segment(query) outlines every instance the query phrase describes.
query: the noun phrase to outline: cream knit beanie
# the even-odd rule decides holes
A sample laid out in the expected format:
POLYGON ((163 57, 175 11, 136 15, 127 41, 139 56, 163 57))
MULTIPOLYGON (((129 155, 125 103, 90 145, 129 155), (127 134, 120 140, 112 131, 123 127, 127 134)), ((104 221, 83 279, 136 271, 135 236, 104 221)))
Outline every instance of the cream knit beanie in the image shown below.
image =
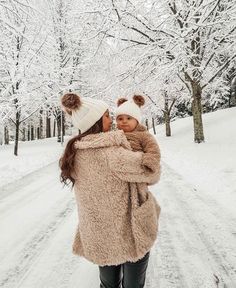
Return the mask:
POLYGON ((87 97, 86 98, 82 98, 76 94, 72 93, 67 93, 62 97, 61 101, 62 105, 67 113, 71 116, 72 123, 74 127, 80 129, 81 133, 85 132, 95 124, 103 115, 109 107, 104 101, 91 98, 87 97))
POLYGON ((132 100, 128 100, 124 98, 120 98, 117 103, 118 107, 116 110, 116 119, 119 115, 123 115, 123 114, 131 116, 137 120, 140 124, 142 118, 141 111, 140 107, 144 105, 145 104, 145 100, 143 96, 139 95, 134 95, 132 100))

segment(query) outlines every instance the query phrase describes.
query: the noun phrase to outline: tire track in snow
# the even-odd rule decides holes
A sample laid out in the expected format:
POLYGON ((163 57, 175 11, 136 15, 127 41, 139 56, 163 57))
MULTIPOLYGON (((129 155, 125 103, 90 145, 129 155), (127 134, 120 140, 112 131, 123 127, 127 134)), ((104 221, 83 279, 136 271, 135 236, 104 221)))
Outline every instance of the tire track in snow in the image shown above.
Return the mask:
POLYGON ((202 207, 197 200, 196 193, 192 187, 185 182, 180 175, 179 175, 165 164, 165 170, 171 180, 168 185, 175 191, 169 198, 176 203, 182 213, 185 214, 186 221, 189 221, 189 226, 194 228, 197 234, 209 255, 210 263, 216 272, 212 276, 214 280, 216 287, 232 288, 236 287, 236 269, 235 264, 236 256, 234 247, 231 245, 235 240, 230 232, 223 229, 225 222, 219 220, 220 218, 211 211, 209 205, 207 209, 201 211, 202 207), (231 239, 230 244, 224 241, 224 233, 228 234, 226 239, 231 239), (181 193, 180 188, 190 192, 188 195, 181 193), (223 227, 217 223, 222 222, 223 227))
MULTIPOLYGON (((198 199, 197 195, 193 188, 183 180, 181 176, 171 169, 166 165, 164 165, 165 174, 163 178, 163 184, 161 183, 156 186, 158 190, 163 190, 163 198, 161 219, 159 236, 156 244, 152 250, 147 275, 146 288, 198 288, 202 287, 235 288, 236 286, 231 282, 234 280, 235 270, 232 265, 234 261, 228 261, 229 255, 232 251, 227 249, 227 245, 222 247, 222 238, 218 239, 218 234, 225 231, 216 225, 219 221, 223 226, 225 220, 218 219, 219 215, 214 212, 218 209, 212 209, 209 205, 206 211, 204 209, 205 217, 209 217, 204 222, 209 226, 202 226, 201 220, 202 214, 199 215, 198 208, 203 209, 203 201, 198 199), (218 286, 214 274, 210 275, 211 279, 211 284, 206 286, 200 282, 205 280, 204 275, 197 271, 194 271, 195 267, 193 263, 182 264, 183 259, 179 256, 185 256, 180 254, 175 242, 176 235, 179 237, 178 242, 182 241, 186 247, 186 250, 192 249, 191 243, 187 243, 185 235, 182 231, 176 231, 181 221, 186 221, 185 225, 192 231, 185 233, 191 236, 197 245, 203 247, 203 255, 205 252, 205 259, 210 259, 204 265, 203 269, 210 264, 219 280, 218 286), (174 202, 173 206, 176 210, 174 214, 165 213, 165 209, 170 201, 174 202), (189 271, 195 274, 194 277, 198 280, 190 286, 187 280, 189 271), (191 266, 187 272, 183 269, 184 265, 191 266), (179 214, 179 219, 172 218, 179 214), (175 237, 172 236, 176 233, 175 237)), ((17 284, 22 283, 20 287, 24 287, 24 279, 26 279, 29 272, 38 261, 41 255, 46 252, 49 243, 66 219, 73 211, 75 205, 73 200, 66 202, 64 208, 53 212, 48 225, 44 225, 44 228, 37 232, 25 246, 13 268, 9 269, 3 280, 0 280, 0 287, 9 288, 17 284)), ((70 263, 74 262, 67 258, 68 262, 62 257, 63 265, 67 266, 66 278, 65 282, 58 282, 58 287, 66 287, 70 277, 71 273, 70 263)), ((45 219, 42 220, 45 224, 45 219)))
MULTIPOLYGON (((76 275, 76 281, 81 272, 81 258, 72 254, 71 248, 77 221, 77 211, 74 212, 67 216, 65 220, 58 228, 53 235, 49 240, 47 245, 27 271, 20 280, 17 284, 17 288, 30 288, 35 287, 42 288, 40 287, 61 288, 76 287, 76 285, 71 285, 71 279, 73 282, 73 276, 76 275)), ((77 282, 80 288, 79 282, 77 282)))
POLYGON ((200 190, 198 190, 189 183, 186 182, 182 176, 175 171, 169 166, 168 165, 168 169, 172 170, 172 173, 174 173, 176 179, 180 182, 184 184, 184 186, 188 185, 190 187, 192 195, 193 195, 195 199, 193 200, 197 201, 202 202, 198 204, 206 207, 214 216, 218 218, 218 220, 223 226, 227 226, 231 234, 235 235, 236 233, 235 222, 236 224, 236 218, 231 214, 230 214, 228 210, 224 207, 214 198, 210 195, 205 193, 200 190), (224 213, 221 212, 223 211, 224 213))
POLYGON ((218 278, 219 282, 220 285, 220 283, 224 286, 215 286, 217 287, 221 287, 228 288, 226 287, 234 288, 236 284, 236 271, 234 266, 229 260, 227 256, 228 253, 225 250, 222 246, 217 248, 215 248, 217 243, 215 240, 214 236, 210 235, 211 234, 206 233, 206 230, 204 231, 197 221, 192 217, 191 216, 191 211, 186 207, 186 203, 182 200, 178 199, 182 204, 183 210, 187 217, 192 227, 194 227, 196 231, 199 231, 198 234, 203 244, 204 244, 212 259, 211 261, 217 272, 213 275, 215 279, 215 282, 218 278))
MULTIPOLYGON (((215 199, 209 198, 211 196, 207 195, 207 200, 206 198, 204 199, 196 188, 193 188, 194 192, 195 199, 200 201, 202 205, 206 206, 211 212, 214 216, 218 218, 218 220, 221 224, 222 225, 227 226, 229 230, 232 235, 236 235, 236 227, 235 229, 236 218, 229 214, 227 210, 222 207, 221 206, 215 199), (221 212, 224 211, 224 213, 221 212)), ((182 180, 181 177, 178 177, 179 180, 182 180)))
POLYGON ((51 175, 47 172, 52 172, 52 167, 57 165, 58 167, 58 163, 57 161, 55 162, 54 160, 54 162, 47 165, 29 173, 23 177, 15 181, 0 187, 0 201, 10 196, 11 198, 14 194, 19 193, 20 190, 24 190, 26 186, 28 186, 32 184, 32 182, 39 180, 40 177, 41 179, 42 174, 49 176, 51 175), (17 187, 17 189, 14 188, 17 187))
POLYGON ((183 274, 179 266, 179 260, 174 247, 172 238, 169 232, 168 217, 162 213, 162 218, 161 225, 157 240, 154 246, 151 250, 151 254, 148 267, 147 274, 147 278, 145 288, 159 288, 163 287, 167 288, 180 288, 187 287, 183 274))
POLYGON ((56 177, 58 177, 58 184, 59 182, 59 173, 56 166, 56 162, 48 165, 36 171, 31 173, 20 179, 8 185, 9 186, 0 187, 1 190, 0 195, 0 210, 1 220, 14 210, 16 210, 31 201, 49 187, 51 186, 51 183, 55 182, 56 177))
POLYGON ((43 251, 47 246, 49 240, 60 226, 73 211, 75 207, 75 203, 74 199, 70 199, 66 204, 65 202, 65 206, 62 211, 57 212, 53 219, 47 226, 42 229, 26 244, 24 249, 21 251, 21 255, 18 258, 17 263, 15 263, 14 267, 8 270, 4 278, 0 282, 0 287, 11 287, 20 281, 20 280, 28 270, 38 258, 43 251))

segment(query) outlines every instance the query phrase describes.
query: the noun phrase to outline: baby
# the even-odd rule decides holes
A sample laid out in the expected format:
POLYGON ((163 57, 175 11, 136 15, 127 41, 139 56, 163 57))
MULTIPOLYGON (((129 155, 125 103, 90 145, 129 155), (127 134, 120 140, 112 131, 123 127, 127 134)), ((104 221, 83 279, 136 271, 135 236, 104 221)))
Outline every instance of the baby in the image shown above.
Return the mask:
POLYGON ((145 153, 145 159, 147 160, 148 164, 147 168, 154 170, 153 171, 160 170, 160 150, 158 145, 154 137, 147 131, 146 127, 140 124, 141 120, 141 111, 140 107, 145 104, 145 100, 143 96, 139 95, 133 95, 133 101, 124 98, 120 98, 117 103, 118 107, 116 111, 116 116, 117 128, 124 131, 133 151, 140 151, 145 153))
MULTIPOLYGON (((146 127, 140 124, 141 120, 141 111, 140 107, 145 104, 145 100, 143 96, 139 95, 134 95, 132 100, 128 100, 124 98, 120 98, 117 103, 118 107, 116 111, 116 118, 117 128, 124 131, 133 151, 140 151, 145 153, 142 165, 147 169, 160 173, 160 160, 161 156, 159 147, 154 137, 147 131, 146 127)), ((136 213, 132 217, 133 226, 138 226, 144 219, 146 216, 146 227, 141 227, 146 230, 148 234, 151 231, 155 231, 154 227, 158 228, 158 220, 161 209, 155 198, 148 190, 148 185, 145 183, 130 183, 130 194, 132 209, 136 213)), ((138 234, 138 228, 137 229, 138 234)))

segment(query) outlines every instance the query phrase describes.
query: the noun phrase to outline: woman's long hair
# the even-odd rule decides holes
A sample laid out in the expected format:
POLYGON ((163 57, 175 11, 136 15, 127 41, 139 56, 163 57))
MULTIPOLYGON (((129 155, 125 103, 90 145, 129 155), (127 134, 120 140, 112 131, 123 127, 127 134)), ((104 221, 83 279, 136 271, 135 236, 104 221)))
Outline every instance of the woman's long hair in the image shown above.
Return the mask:
POLYGON ((84 137, 90 134, 96 134, 102 132, 103 132, 103 123, 102 116, 90 129, 83 133, 76 136, 70 140, 69 140, 67 144, 64 152, 62 156, 59 161, 59 165, 61 169, 60 179, 63 184, 68 185, 68 179, 70 183, 71 181, 72 183, 72 187, 74 186, 75 180, 73 177, 75 171, 74 170, 74 161, 77 149, 74 146, 75 141, 79 140, 79 141, 84 137))

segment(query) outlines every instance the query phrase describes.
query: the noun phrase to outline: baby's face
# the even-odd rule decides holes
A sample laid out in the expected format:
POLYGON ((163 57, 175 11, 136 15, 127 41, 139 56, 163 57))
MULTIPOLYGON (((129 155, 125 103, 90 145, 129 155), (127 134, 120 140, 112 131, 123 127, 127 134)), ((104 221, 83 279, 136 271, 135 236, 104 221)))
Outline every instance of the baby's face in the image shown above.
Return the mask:
POLYGON ((128 115, 124 114, 120 115, 116 118, 116 120, 118 129, 123 130, 125 132, 131 132, 135 129, 138 124, 138 121, 134 118, 128 115))

